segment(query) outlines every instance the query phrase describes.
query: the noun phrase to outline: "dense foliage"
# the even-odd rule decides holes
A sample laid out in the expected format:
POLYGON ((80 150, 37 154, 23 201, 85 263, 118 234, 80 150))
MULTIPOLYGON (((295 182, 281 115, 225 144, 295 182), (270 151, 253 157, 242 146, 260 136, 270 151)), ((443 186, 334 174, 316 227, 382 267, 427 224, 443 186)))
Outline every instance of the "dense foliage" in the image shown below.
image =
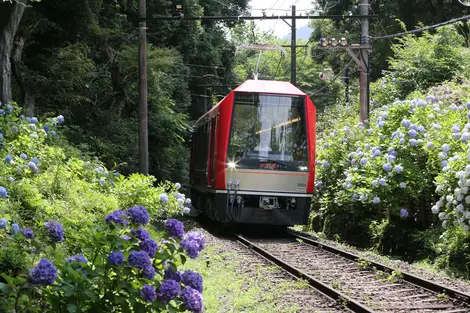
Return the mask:
POLYGON ((428 89, 423 93, 416 91, 409 95, 409 100, 390 100, 401 95, 409 82, 408 77, 416 77, 416 82, 422 83, 422 89, 445 80, 448 70, 439 69, 440 65, 461 61, 462 51, 457 47, 448 51, 440 58, 434 58, 432 52, 443 46, 442 37, 451 37, 452 29, 444 29, 432 37, 428 34, 419 39, 410 36, 393 49, 398 53, 392 63, 396 70, 388 74, 392 79, 386 82, 378 82, 372 95, 373 99, 378 98, 367 123, 363 125, 350 117, 358 114, 356 106, 336 106, 328 110, 319 118, 315 206, 312 222, 314 228, 331 236, 336 235, 344 240, 363 246, 372 246, 385 253, 405 256, 411 260, 435 256, 437 264, 458 270, 467 275, 470 256, 466 250, 470 241, 470 198, 469 194, 470 178, 470 83, 462 78, 468 75, 465 67, 454 75, 456 81, 428 89), (434 77, 435 81, 426 81, 425 77, 434 77), (439 71, 432 76, 435 68, 439 71))
POLYGON ((145 310, 149 312, 158 312, 171 307, 175 310, 197 312, 202 311, 202 279, 199 274, 189 271, 180 274, 176 267, 185 263, 187 257, 196 258, 205 245, 203 236, 196 232, 185 233, 181 222, 172 218, 189 212, 191 201, 179 192, 181 184, 161 183, 154 188, 155 177, 136 174, 126 177, 113 170, 109 170, 96 158, 92 160, 65 141, 60 129, 66 121, 63 115, 43 120, 33 117, 25 117, 13 102, 0 106, 0 239, 0 305, 9 312, 90 312, 103 311, 118 312, 145 310), (164 223, 165 229, 145 226, 151 224, 159 226, 162 219, 169 219, 164 223))

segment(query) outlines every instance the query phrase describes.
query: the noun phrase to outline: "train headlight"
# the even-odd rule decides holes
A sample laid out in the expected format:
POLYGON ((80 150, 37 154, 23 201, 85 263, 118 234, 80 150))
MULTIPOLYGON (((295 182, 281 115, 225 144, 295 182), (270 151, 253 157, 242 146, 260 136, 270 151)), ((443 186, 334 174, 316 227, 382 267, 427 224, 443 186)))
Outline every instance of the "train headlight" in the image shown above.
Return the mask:
POLYGON ((229 169, 235 169, 236 167, 236 163, 232 161, 229 161, 227 165, 229 169))

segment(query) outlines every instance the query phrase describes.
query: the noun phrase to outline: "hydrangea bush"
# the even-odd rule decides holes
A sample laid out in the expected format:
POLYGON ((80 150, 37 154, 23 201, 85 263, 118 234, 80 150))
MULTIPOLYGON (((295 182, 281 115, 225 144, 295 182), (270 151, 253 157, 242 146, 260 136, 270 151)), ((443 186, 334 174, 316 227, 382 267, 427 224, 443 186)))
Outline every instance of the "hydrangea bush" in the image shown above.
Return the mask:
POLYGON ((203 279, 200 274, 189 270, 180 273, 176 268, 186 262, 186 255, 194 259, 205 246, 205 240, 202 234, 198 232, 185 233, 183 225, 179 220, 170 219, 165 222, 166 234, 158 243, 147 228, 150 217, 147 210, 144 206, 135 206, 124 210, 116 210, 107 215, 100 224, 88 230, 79 240, 81 248, 76 250, 73 255, 63 255, 56 246, 63 244, 67 234, 60 223, 56 221, 48 221, 37 231, 38 237, 32 229, 22 228, 16 224, 10 224, 6 218, 0 219, 0 236, 3 246, 12 245, 30 260, 25 270, 14 276, 8 273, 0 274, 5 283, 0 283, 0 296, 3 295, 2 308, 9 312, 165 312, 188 311, 198 313, 203 311, 203 279), (51 246, 43 246, 46 241, 51 246))
POLYGON ((319 118, 317 148, 316 181, 316 192, 313 203, 315 208, 312 218, 315 226, 318 230, 337 232, 348 240, 350 236, 366 245, 363 238, 370 238, 373 245, 384 247, 384 236, 390 243, 386 252, 395 253, 398 246, 414 248, 412 243, 407 241, 413 239, 411 234, 441 225, 444 229, 455 228, 463 232, 470 231, 470 109, 470 95, 467 84, 453 90, 454 83, 432 88, 427 96, 415 92, 410 100, 398 101, 372 109, 369 122, 363 125, 350 117, 357 115, 357 108, 352 106, 335 106, 319 118))
POLYGON ((93 312, 109 310, 159 312, 165 309, 198 312, 202 309, 201 285, 202 277, 184 281, 179 280, 180 292, 174 283, 165 283, 162 290, 161 285, 173 271, 178 277, 177 266, 186 262, 186 256, 196 258, 205 245, 203 236, 198 233, 185 234, 182 223, 172 218, 190 213, 191 201, 181 192, 182 188, 179 183, 161 182, 157 185, 154 177, 135 174, 128 177, 119 174, 116 169, 109 170, 95 157, 91 157, 69 144, 61 132, 67 121, 62 115, 52 118, 43 119, 22 116, 21 111, 15 103, 0 104, 0 307, 17 312, 93 312), (166 219, 168 237, 156 240, 155 235, 145 226, 151 223, 155 225, 166 219), (167 290, 173 285, 173 293, 167 290))

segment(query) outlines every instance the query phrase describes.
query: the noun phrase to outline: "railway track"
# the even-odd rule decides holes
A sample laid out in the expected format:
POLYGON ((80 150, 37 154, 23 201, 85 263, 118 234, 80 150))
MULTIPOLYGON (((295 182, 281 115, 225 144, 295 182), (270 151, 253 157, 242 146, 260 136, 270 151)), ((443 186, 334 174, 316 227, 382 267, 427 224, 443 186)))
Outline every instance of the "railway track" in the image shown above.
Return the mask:
POLYGON ((353 312, 368 313, 376 312, 405 313, 459 313, 470 312, 470 295, 454 289, 446 287, 411 274, 396 271, 388 266, 368 260, 363 259, 356 255, 316 241, 292 231, 288 231, 287 235, 282 238, 250 238, 236 234, 235 239, 293 275, 306 281, 313 287, 328 297, 333 299, 353 312))

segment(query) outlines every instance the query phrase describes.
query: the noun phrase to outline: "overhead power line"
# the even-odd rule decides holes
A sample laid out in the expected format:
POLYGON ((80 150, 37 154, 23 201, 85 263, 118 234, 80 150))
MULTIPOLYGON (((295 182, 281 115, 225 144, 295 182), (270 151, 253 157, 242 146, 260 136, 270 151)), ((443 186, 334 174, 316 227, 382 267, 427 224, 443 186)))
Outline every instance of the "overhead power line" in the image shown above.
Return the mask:
POLYGON ((335 20, 348 19, 365 19, 363 18, 371 19, 378 18, 378 15, 311 15, 313 16, 305 15, 298 15, 294 16, 282 15, 278 15, 276 16, 191 16, 182 18, 170 16, 160 16, 141 18, 138 20, 143 21, 172 20, 176 21, 187 20, 214 20, 218 21, 229 20, 236 20, 240 21, 245 20, 261 20, 266 19, 266 20, 289 19, 331 19, 335 20))
POLYGON ((375 37, 371 37, 371 40, 377 40, 386 39, 404 36, 410 34, 421 32, 428 30, 433 29, 447 25, 456 23, 461 21, 470 19, 470 15, 467 15, 462 17, 453 19, 440 23, 409 31, 394 34, 382 36, 375 37))

